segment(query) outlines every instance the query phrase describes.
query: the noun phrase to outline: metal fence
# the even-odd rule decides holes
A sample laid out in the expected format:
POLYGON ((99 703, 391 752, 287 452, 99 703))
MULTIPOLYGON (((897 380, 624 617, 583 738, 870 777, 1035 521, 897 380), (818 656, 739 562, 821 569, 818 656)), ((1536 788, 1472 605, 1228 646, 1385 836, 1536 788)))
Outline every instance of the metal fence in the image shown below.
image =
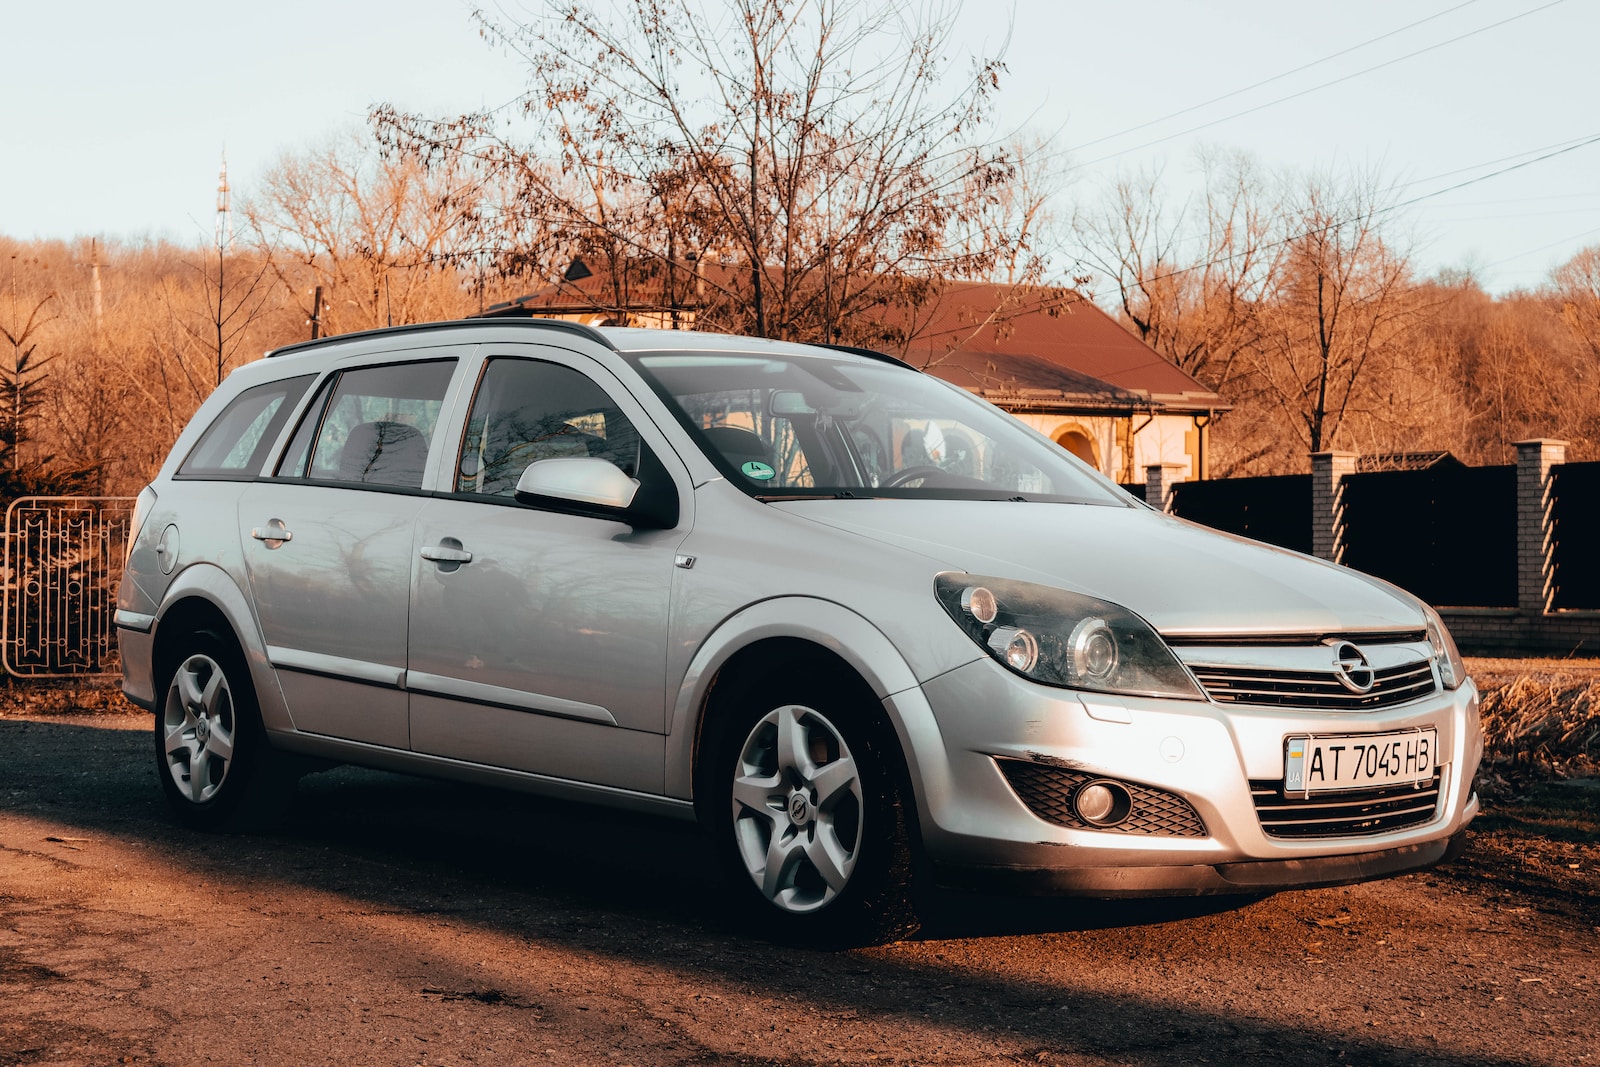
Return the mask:
POLYGON ((1515 607, 1517 603, 1516 470, 1515 466, 1468 467, 1453 461, 1420 470, 1359 473, 1345 477, 1345 565, 1388 580, 1435 606, 1515 607))
POLYGON ((32 678, 56 678, 114 674, 120 669, 114 631, 115 592, 123 566, 134 500, 127 497, 28 497, 16 499, 6 511, 3 598, 3 622, 0 626, 0 664, 11 675, 32 678))
POLYGON ((1172 511, 1178 516, 1221 530, 1309 554, 1313 548, 1310 521, 1312 494, 1311 475, 1283 475, 1186 482, 1173 486, 1172 511))
POLYGON ((1553 559, 1556 577, 1553 606, 1558 609, 1600 609, 1600 462, 1558 464, 1551 469, 1552 481, 1553 559))

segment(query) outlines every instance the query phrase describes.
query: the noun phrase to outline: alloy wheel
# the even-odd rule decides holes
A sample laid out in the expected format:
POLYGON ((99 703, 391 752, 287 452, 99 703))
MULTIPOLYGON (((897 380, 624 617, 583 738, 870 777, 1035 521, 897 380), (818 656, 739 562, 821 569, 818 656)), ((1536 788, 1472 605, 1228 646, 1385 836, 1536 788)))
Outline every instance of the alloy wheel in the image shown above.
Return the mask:
POLYGON ((165 701, 162 737, 167 769, 183 797, 195 804, 207 803, 222 789, 232 765, 237 724, 234 699, 225 672, 212 657, 200 653, 187 658, 176 670, 165 701))
POLYGON ((732 789, 733 828, 738 852, 745 869, 765 898, 782 910, 797 914, 815 911, 833 901, 849 884, 862 844, 864 800, 861 769, 839 729, 818 711, 793 703, 772 710, 755 723, 740 748, 732 789))

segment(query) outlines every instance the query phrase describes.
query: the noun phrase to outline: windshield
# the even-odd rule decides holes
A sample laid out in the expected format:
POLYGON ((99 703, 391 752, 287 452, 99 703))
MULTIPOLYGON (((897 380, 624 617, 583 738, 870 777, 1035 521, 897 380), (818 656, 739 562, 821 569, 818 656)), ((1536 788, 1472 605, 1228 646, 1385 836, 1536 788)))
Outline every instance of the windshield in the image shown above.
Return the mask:
POLYGON ((900 366, 842 355, 768 357, 741 353, 632 353, 629 358, 732 482, 761 499, 883 496, 950 499, 1016 499, 1128 506, 1129 500, 1115 485, 1006 414, 937 379, 900 366))

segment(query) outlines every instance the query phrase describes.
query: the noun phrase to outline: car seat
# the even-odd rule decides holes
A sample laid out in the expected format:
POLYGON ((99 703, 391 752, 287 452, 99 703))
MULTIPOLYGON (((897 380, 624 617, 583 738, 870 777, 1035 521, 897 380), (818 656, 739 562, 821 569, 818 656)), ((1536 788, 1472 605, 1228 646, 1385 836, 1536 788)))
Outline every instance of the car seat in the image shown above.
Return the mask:
POLYGON ((428 451, 428 440, 419 430, 409 424, 388 420, 360 423, 352 428, 340 454, 338 475, 342 481, 421 488, 428 451))

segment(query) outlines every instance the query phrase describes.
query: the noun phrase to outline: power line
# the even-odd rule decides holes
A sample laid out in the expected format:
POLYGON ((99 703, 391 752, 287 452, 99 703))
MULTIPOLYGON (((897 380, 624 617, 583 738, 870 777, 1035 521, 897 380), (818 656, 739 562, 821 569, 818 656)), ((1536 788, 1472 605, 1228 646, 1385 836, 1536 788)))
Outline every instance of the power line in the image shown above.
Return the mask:
POLYGON ((1501 265, 1531 255, 1570 243, 1600 233, 1600 227, 1571 235, 1565 238, 1533 248, 1485 265, 1485 269, 1501 265))
POLYGON ((1600 142, 1600 135, 1595 135, 1547 153, 1459 183, 1404 201, 1383 209, 1386 212, 1413 205, 1422 201, 1446 194, 1478 183, 1600 142))
POLYGON ((1548 151, 1577 145, 1587 140, 1591 135, 1582 135, 1498 158, 1409 181, 1401 184, 1399 188, 1405 188, 1442 178, 1468 173, 1501 163, 1548 151))
MULTIPOLYGON (((1381 216, 1502 175, 1600 142, 1600 135, 1594 135, 1528 160, 1404 201, 1384 206, 1367 213, 1358 213, 1345 218, 1335 219, 1322 226, 1305 230, 1262 245, 1247 252, 1239 252, 1179 268, 1145 279, 1146 283, 1162 281, 1208 267, 1230 262, 1243 256, 1292 243, 1320 230, 1325 231, 1367 217, 1381 216)), ((1565 243, 1597 231, 1590 231, 1518 255, 1526 255, 1565 243)), ((1091 299, 1098 300, 1105 294, 1096 292, 1089 294, 1091 299)))
POLYGON ((1103 143, 1205 108, 1328 62, 1447 15, 1478 2, 1477 0, 1466 1, 1429 16, 1302 65, 1172 113, 1075 146, 1079 150, 1103 143))
POLYGON ((1373 72, 1503 26, 1538 13, 1565 2, 1565 0, 1551 0, 1540 6, 1477 29, 1291 94, 1128 148, 1111 153, 1086 162, 1070 166, 1068 170, 1078 170, 1181 137, 1245 116, 1373 72))

